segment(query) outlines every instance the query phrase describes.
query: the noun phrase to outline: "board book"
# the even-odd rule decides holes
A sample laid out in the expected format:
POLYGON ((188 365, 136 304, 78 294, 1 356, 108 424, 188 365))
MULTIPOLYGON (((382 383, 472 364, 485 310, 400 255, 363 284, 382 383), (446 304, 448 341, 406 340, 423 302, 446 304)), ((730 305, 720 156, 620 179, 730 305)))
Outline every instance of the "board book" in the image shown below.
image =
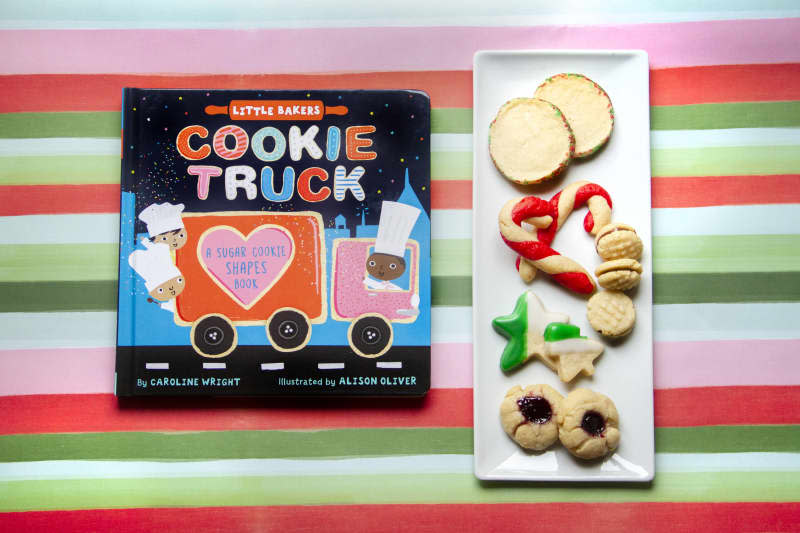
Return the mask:
POLYGON ((116 362, 116 395, 121 396, 201 395, 315 395, 422 396, 430 383, 431 266, 430 251, 430 101, 423 92, 407 90, 369 91, 168 90, 127 88, 123 90, 118 324, 116 362))

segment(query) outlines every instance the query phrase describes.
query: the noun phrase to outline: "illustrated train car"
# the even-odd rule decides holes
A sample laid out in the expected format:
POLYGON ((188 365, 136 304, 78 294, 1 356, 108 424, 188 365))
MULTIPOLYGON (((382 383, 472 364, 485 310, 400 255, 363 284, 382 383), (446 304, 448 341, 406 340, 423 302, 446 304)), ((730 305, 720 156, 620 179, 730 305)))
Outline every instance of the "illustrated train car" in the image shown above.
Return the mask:
POLYGON ((278 351, 288 352, 300 350, 310 342, 313 326, 328 321, 330 292, 330 319, 351 323, 347 332, 347 341, 354 352, 363 357, 380 357, 391 347, 393 340, 393 323, 412 323, 418 317, 420 246, 415 240, 409 239, 406 246, 408 261, 407 288, 370 289, 364 283, 366 261, 375 242, 375 238, 338 238, 333 241, 330 277, 327 272, 326 237, 321 216, 313 212, 256 212, 184 213, 183 220, 188 236, 187 244, 175 252, 176 265, 186 279, 186 289, 176 297, 175 323, 190 328, 190 341, 195 351, 202 356, 215 358, 227 356, 238 344, 237 326, 264 326, 269 344, 278 351))

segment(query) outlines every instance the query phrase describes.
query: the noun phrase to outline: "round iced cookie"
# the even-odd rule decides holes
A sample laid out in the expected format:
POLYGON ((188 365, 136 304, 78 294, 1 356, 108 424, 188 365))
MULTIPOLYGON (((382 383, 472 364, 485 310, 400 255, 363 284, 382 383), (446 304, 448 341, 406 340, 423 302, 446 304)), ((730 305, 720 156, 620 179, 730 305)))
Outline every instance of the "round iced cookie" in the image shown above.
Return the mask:
POLYGON ((585 157, 591 155, 608 141, 614 125, 614 110, 610 99, 605 91, 592 80, 580 74, 562 73, 548 78, 536 90, 534 96, 550 102, 558 107, 565 115, 575 137, 576 144, 574 157, 585 157))
POLYGON ((573 156, 575 145, 575 138, 561 111, 551 103, 535 98, 515 98, 505 103, 498 112, 489 129, 489 151, 495 166, 508 179, 519 184, 535 184, 560 174, 566 167, 573 156))
POLYGON ((641 257, 643 249, 643 243, 633 227, 623 223, 610 223, 599 229, 595 238, 595 247, 597 252, 600 257, 607 261, 624 258, 637 259, 641 257))
POLYGON ((642 267, 640 263, 634 259, 624 258, 604 262, 596 268, 595 272, 600 286, 606 289, 622 291, 631 289, 638 285, 641 279, 642 267))
POLYGON ((607 396, 582 388, 578 388, 569 393, 562 403, 562 410, 558 417, 559 429, 559 439, 571 454, 582 459, 592 459, 604 456, 618 447, 620 437, 618 412, 613 402, 607 396))
POLYGON ((609 290, 597 292, 587 301, 587 317, 591 326, 602 335, 609 337, 621 337, 630 333, 635 323, 635 310, 632 300, 622 292, 609 290))
POLYGON ((500 415, 502 427, 509 436, 523 448, 539 451, 548 448, 558 439, 558 419, 561 412, 561 406, 563 398, 556 390, 545 384, 537 384, 524 387, 515 386, 508 390, 500 407, 500 415))

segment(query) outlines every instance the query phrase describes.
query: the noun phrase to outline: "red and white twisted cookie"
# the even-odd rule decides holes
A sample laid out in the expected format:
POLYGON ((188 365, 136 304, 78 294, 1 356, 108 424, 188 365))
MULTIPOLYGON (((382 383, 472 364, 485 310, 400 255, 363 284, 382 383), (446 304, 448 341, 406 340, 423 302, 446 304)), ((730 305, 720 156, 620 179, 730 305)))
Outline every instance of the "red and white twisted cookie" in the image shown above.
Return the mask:
POLYGON ((584 220, 584 229, 591 234, 595 234, 597 230, 610 222, 611 198, 603 188, 596 184, 585 181, 579 181, 568 186, 552 198, 549 202, 535 196, 517 198, 506 203, 499 215, 499 224, 502 238, 507 245, 522 256, 517 261, 517 267, 522 278, 526 281, 532 280, 537 269, 541 270, 549 274, 560 284, 578 293, 589 294, 595 290, 595 283, 586 270, 573 260, 561 255, 550 247, 556 232, 564 223, 569 215, 574 209, 587 204, 590 209, 584 220), (523 221, 531 224, 538 229, 535 234, 521 227, 523 221))

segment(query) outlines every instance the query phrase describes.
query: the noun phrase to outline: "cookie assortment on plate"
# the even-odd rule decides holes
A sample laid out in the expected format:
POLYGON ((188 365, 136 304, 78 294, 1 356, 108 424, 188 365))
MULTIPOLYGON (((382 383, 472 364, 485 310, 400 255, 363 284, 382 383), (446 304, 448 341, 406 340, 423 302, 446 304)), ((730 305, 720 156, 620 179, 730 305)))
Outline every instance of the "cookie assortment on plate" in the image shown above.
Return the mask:
MULTIPOLYGON (((636 317, 633 299, 624 293, 637 287, 642 275, 643 242, 631 225, 612 221, 612 195, 599 183, 579 181, 567 185, 548 200, 536 195, 508 199, 498 215, 499 232, 503 242, 517 254, 516 268, 523 281, 530 284, 540 270, 568 291, 588 297, 587 316, 590 326, 605 337, 618 339, 631 333, 636 317), (593 238, 595 251, 603 262, 595 267, 596 281, 582 265, 568 256, 569 243, 564 243, 565 254, 552 247, 557 233, 574 209, 588 208, 582 227, 593 238)), ((534 97, 515 97, 501 106, 489 129, 489 153, 500 175, 520 185, 534 185, 564 173, 574 158, 584 158, 597 152, 608 142, 614 127, 615 116, 610 97, 596 82, 579 73, 559 73, 548 78, 534 91, 534 97)), ((614 452, 620 441, 620 416, 611 398, 582 387, 567 392, 566 397, 547 384, 510 387, 500 405, 500 417, 503 430, 525 450, 543 451, 559 440, 573 456, 583 459, 594 459, 614 452)), ((500 368, 509 378, 531 359, 537 360, 557 374, 563 384, 571 384, 578 376, 593 377, 596 360, 604 351, 604 343, 581 334, 579 327, 569 323, 568 315, 548 310, 536 294, 526 290, 518 299, 512 312, 492 320, 493 329, 509 340, 500 358, 500 368)), ((583 243, 573 242, 573 246, 591 247, 591 239, 583 243)))

